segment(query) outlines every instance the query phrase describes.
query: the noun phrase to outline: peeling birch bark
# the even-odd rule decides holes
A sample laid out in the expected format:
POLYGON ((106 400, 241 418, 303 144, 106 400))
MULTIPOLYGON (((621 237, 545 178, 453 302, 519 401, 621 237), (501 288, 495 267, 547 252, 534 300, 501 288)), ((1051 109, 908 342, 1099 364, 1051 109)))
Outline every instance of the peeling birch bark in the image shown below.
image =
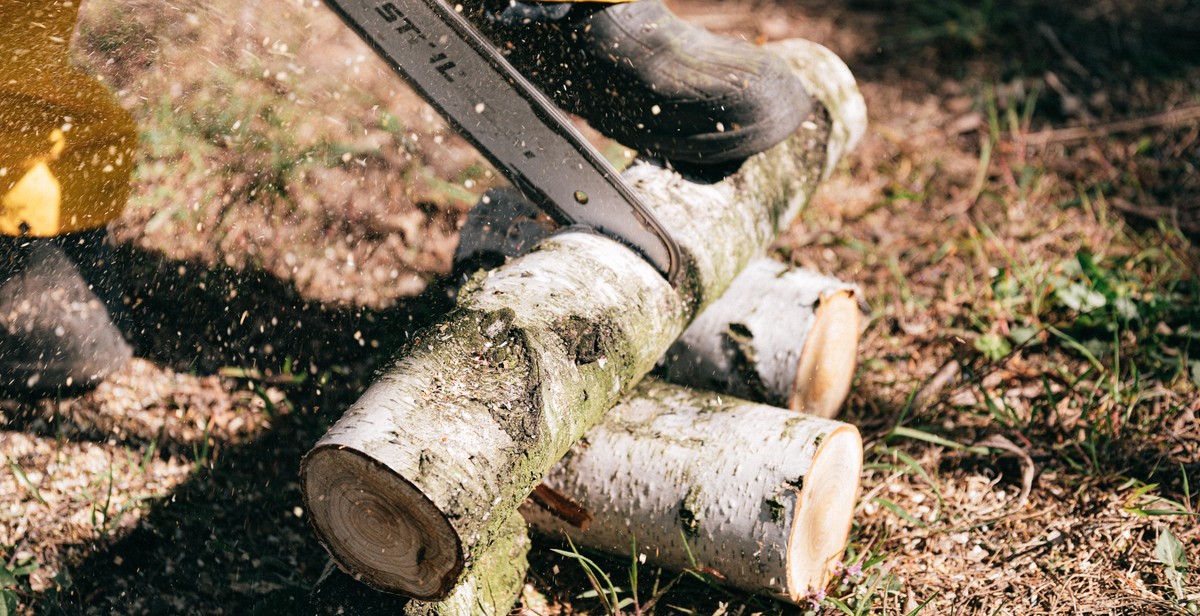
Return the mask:
POLYGON ((576 544, 628 556, 633 545, 658 565, 676 569, 704 567, 718 571, 726 584, 752 592, 765 592, 796 603, 827 584, 846 546, 862 467, 862 443, 858 430, 851 425, 647 379, 585 436, 547 476, 546 485, 578 502, 594 516, 587 530, 578 529, 532 505, 521 510, 539 532, 569 535, 576 544))
MULTIPOLYGON (((635 165, 624 174, 680 244, 687 264, 683 280, 673 289, 651 266, 621 244, 586 231, 569 230, 542 241, 533 252, 469 282, 446 321, 419 334, 303 459, 301 482, 313 529, 339 565, 373 587, 426 600, 443 599, 469 572, 512 513, 575 441, 643 377, 697 312, 720 296, 740 270, 795 218, 832 162, 826 153, 844 151, 859 128, 841 125, 862 120, 861 102, 852 80, 837 84, 811 84, 809 92, 838 94, 816 102, 813 116, 787 141, 746 161, 738 171, 719 183, 699 183, 649 163, 635 165)), ((803 78, 850 79, 843 63, 823 48, 803 40, 773 47, 803 78)))
POLYGON ((667 381, 825 417, 834 417, 846 396, 855 373, 861 324, 860 290, 854 285, 807 270, 793 268, 765 257, 755 260, 741 272, 724 295, 699 315, 665 354, 665 377, 667 381))

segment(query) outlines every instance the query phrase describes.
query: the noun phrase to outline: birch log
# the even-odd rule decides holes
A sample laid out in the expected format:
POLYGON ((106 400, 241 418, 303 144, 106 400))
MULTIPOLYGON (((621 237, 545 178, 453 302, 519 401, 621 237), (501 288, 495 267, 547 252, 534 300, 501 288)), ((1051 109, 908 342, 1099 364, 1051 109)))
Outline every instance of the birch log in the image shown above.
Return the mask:
POLYGON ((640 163, 623 173, 681 245, 687 271, 673 288, 647 263, 619 243, 585 231, 568 231, 544 240, 533 252, 469 282, 445 321, 419 335, 303 459, 301 483, 315 533, 338 563, 372 586, 426 600, 443 599, 467 573, 517 507, 575 441, 645 375, 698 311, 721 295, 739 271, 794 219, 834 161, 826 154, 848 148, 865 120, 863 102, 844 64, 824 48, 799 40, 773 48, 792 65, 817 99, 812 117, 790 139, 746 161, 736 173, 717 183, 692 182, 665 168, 640 163))
MULTIPOLYGON (((855 372, 862 321, 862 293, 858 287, 812 271, 792 267, 762 256, 748 264, 723 295, 698 315, 663 357, 665 380, 824 417, 834 417, 847 395, 855 372)), ((454 259, 456 272, 468 272, 479 267, 489 268, 527 253, 536 243, 553 233, 553 228, 539 217, 539 209, 510 188, 490 190, 469 212, 454 259)))
POLYGON ((857 429, 851 425, 648 379, 586 435, 549 474, 544 485, 574 500, 591 513, 591 523, 584 531, 530 504, 521 510, 539 532, 568 534, 577 544, 618 554, 629 554, 633 544, 658 565, 678 569, 700 566, 717 570, 725 583, 752 592, 763 591, 795 603, 826 585, 845 548, 862 469, 862 443, 857 429))
POLYGON ((665 354, 665 378, 671 382, 752 400, 824 417, 833 417, 846 397, 855 372, 861 326, 860 290, 856 286, 805 269, 795 269, 765 257, 752 261, 720 299, 701 313, 665 354))

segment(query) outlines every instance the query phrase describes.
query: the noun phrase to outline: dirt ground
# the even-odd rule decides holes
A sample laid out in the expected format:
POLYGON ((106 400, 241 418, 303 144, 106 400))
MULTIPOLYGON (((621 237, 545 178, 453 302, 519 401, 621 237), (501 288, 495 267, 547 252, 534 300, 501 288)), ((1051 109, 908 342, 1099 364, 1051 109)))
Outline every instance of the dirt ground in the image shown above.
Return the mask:
MULTIPOLYGON (((712 29, 762 41, 804 36, 843 56, 859 80, 872 119, 869 134, 773 252, 778 258, 862 284, 872 309, 855 386, 840 418, 858 424, 867 442, 867 467, 846 562, 854 571, 805 606, 787 606, 688 578, 658 599, 655 613, 1200 614, 1200 280, 1200 10, 1200 3, 1184 0, 960 4, 954 0, 671 0, 677 12, 712 29)), ((0 404, 0 614, 264 614, 312 612, 311 593, 329 562, 306 525, 297 482, 298 461, 406 336, 448 308, 445 283, 461 220, 483 190, 501 180, 317 2, 89 0, 76 43, 76 59, 102 77, 140 122, 142 147, 131 205, 112 229, 138 359, 91 393, 0 404)), ((553 554, 557 541, 539 538, 521 607, 527 614, 603 613, 574 561, 553 554)), ((368 614, 392 611, 397 601, 334 577, 368 614)), ((601 560, 618 579, 627 563, 601 560)))

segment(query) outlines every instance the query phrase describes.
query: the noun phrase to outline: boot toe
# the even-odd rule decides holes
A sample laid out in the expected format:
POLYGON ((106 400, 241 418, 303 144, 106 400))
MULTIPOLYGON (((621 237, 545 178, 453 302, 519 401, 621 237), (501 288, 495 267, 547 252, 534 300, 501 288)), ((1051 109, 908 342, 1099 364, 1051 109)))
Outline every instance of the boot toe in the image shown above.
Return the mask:
POLYGON ((41 393, 62 389, 88 388, 97 384, 132 358, 132 349, 112 322, 106 306, 91 290, 61 249, 46 242, 39 242, 30 248, 23 268, 0 283, 0 389, 41 393))
POLYGON ((496 35, 512 43, 510 59, 565 109, 583 117, 597 130, 646 154, 678 162, 723 163, 740 160, 771 147, 795 131, 811 111, 811 101, 798 79, 782 61, 757 46, 738 39, 716 35, 669 12, 660 0, 643 0, 571 12, 567 17, 547 23, 535 22, 502 28, 496 35))
POLYGON ((651 155, 675 161, 716 163, 740 160, 769 148, 791 135, 812 111, 811 100, 798 79, 777 59, 762 52, 758 61, 739 68, 730 68, 722 64, 690 61, 680 70, 668 65, 656 71, 668 75, 649 78, 652 83, 673 83, 673 91, 664 92, 662 88, 628 91, 624 114, 581 113, 602 131, 651 155))

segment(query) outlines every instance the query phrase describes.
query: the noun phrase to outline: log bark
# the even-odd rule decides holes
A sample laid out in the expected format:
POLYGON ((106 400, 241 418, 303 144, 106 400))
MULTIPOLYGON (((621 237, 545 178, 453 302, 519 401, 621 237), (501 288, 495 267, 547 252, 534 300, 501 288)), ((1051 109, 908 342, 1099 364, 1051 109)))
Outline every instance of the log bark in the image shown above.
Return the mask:
POLYGON ((526 523, 520 515, 512 515, 498 538, 481 556, 477 564, 444 600, 433 602, 412 601, 404 610, 405 616, 504 616, 509 615, 523 588, 528 567, 527 557, 530 545, 526 523))
POLYGON ((857 364, 858 345, 862 324, 861 291, 855 286, 821 274, 789 266, 764 257, 754 260, 736 279, 724 295, 699 315, 668 351, 664 359, 666 381, 792 409, 823 417, 834 417, 848 393, 857 364))
POLYGON ((533 252, 471 281, 460 294, 458 304, 444 322, 421 333, 303 459, 301 482, 314 531, 339 564, 373 587, 428 600, 442 599, 453 589, 500 533, 503 523, 577 439, 649 371, 694 314, 720 296, 739 271, 794 219, 834 161, 826 153, 844 151, 862 127, 844 125, 865 119, 860 96, 843 63, 822 47, 799 40, 775 48, 819 98, 813 116, 788 140, 748 161, 723 182, 693 182, 670 170, 641 163, 623 173, 681 245, 687 265, 683 279, 673 288, 646 262, 617 242, 585 231, 569 230, 542 241, 533 252))
POLYGON ((306 612, 315 616, 334 616, 342 614, 353 614, 357 616, 504 616, 510 614, 523 588, 528 567, 527 555, 530 546, 526 523, 520 515, 513 515, 506 525, 497 541, 481 556, 477 565, 445 600, 434 602, 422 602, 394 595, 376 592, 356 581, 349 575, 338 570, 327 571, 315 585, 310 595, 306 612))
POLYGON ((591 523, 585 531, 563 521, 541 507, 526 505, 521 511, 539 532, 569 535, 576 544, 628 556, 633 546, 657 565, 671 568, 716 570, 724 583, 752 592, 766 592, 795 603, 826 585, 846 545, 862 467, 862 442, 855 426, 647 379, 583 438, 548 475, 545 485, 577 502, 591 513, 591 523))
MULTIPOLYGON (((662 358, 667 381, 825 417, 834 417, 848 393, 856 369, 858 345, 866 309, 859 287, 811 271, 795 268, 762 256, 751 262, 720 297, 695 319, 662 358)), ((491 269, 508 260, 522 255, 555 230, 535 206, 512 189, 492 189, 470 210, 454 257, 455 271, 461 276, 480 268, 491 269)))

